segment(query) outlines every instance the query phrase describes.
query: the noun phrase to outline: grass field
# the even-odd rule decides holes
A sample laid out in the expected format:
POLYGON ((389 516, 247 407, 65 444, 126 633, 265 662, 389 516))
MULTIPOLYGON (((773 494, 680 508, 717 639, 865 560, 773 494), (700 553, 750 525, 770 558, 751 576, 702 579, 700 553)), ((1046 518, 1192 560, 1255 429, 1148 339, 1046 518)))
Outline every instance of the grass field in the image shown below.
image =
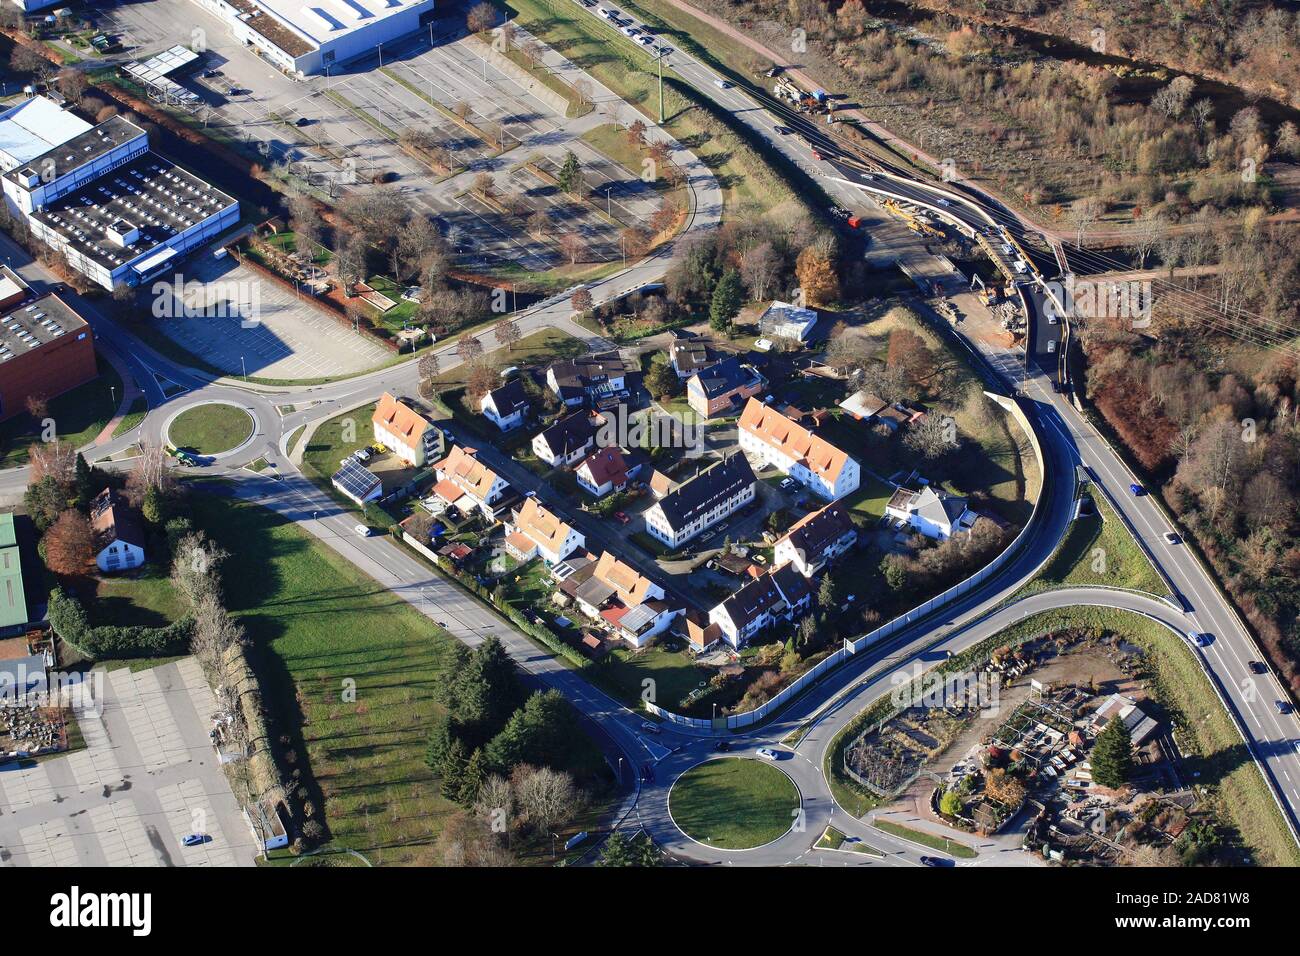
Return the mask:
POLYGON ((371 422, 377 403, 367 405, 341 414, 320 425, 307 442, 303 454, 302 469, 308 477, 319 479, 328 487, 330 477, 338 470, 340 461, 360 448, 369 446, 373 441, 373 428, 371 422))
MULTIPOLYGON (((236 557, 225 565, 223 576, 229 606, 258 649, 264 696, 280 733, 288 734, 310 799, 323 807, 334 847, 358 850, 376 864, 435 864, 435 840, 453 805, 440 796, 437 781, 424 765, 427 729, 439 706, 433 699, 433 682, 447 662, 454 639, 384 588, 294 526, 267 510, 207 495, 195 495, 193 517, 236 557), (344 681, 355 681, 355 703, 342 700, 344 681)), ((593 744, 583 756, 580 779, 604 768, 593 744)), ((532 856, 536 863, 549 859, 549 841, 532 856)), ((561 840, 591 821, 587 818, 561 832, 561 840)))
MULTIPOLYGON (((1294 844, 1260 770, 1254 763, 1230 715, 1223 708, 1207 677, 1181 638, 1149 618, 1111 608, 1079 607, 1046 612, 1027 618, 947 663, 958 668, 998 646, 1013 645, 1044 633, 1071 628, 1082 628, 1119 635, 1143 648, 1147 655, 1150 689, 1174 725, 1186 762, 1185 770, 1204 788, 1220 819, 1234 829, 1242 845, 1263 865, 1300 866, 1300 849, 1294 844)), ((889 707, 888 688, 882 688, 882 698, 863 710, 828 747, 824 771, 837 803, 853 816, 862 816, 880 802, 860 791, 842 771, 842 751, 867 725, 882 718, 889 707)))
POLYGON ((168 568, 160 566, 156 561, 148 561, 136 575, 124 574, 99 578, 96 583, 96 601, 92 610, 94 623, 124 626, 163 626, 185 615, 186 610, 171 584, 168 568))
POLYGON ((692 839, 721 849, 746 849, 760 846, 780 837, 793 825, 795 811, 800 807, 799 794, 792 780, 782 771, 757 759, 733 757, 707 761, 685 772, 674 784, 669 796, 669 810, 676 825, 692 839))
POLYGON ((971 859, 978 856, 977 851, 966 845, 941 836, 937 836, 927 832, 903 826, 890 821, 876 820, 871 824, 883 832, 948 854, 956 858, 971 859))
MULTIPOLYGON (((500 347, 485 353, 476 360, 496 369, 503 369, 513 365, 521 367, 538 363, 548 363, 563 358, 569 358, 582 354, 585 348, 582 341, 558 329, 546 328, 525 335, 510 348, 500 347)), ((468 364, 463 362, 454 368, 442 372, 433 378, 442 389, 466 385, 468 378, 468 364)))
POLYGON ((147 414, 148 410, 147 399, 139 395, 133 402, 114 430, 113 437, 117 437, 139 426, 147 414))
MULTIPOLYGON (((99 377, 48 401, 47 418, 52 419, 59 440, 71 443, 75 447, 82 447, 94 439, 110 420, 123 393, 122 380, 113 366, 97 353, 99 377)), ((0 468, 18 467, 27 463, 29 444, 42 438, 43 425, 24 411, 0 426, 0 468)))
POLYGON ((1169 593, 1165 583, 1120 518, 1101 494, 1093 494, 1095 506, 1093 515, 1079 518, 1071 526, 1057 551, 1039 576, 1020 591, 1021 595, 1054 587, 1074 585, 1100 585, 1137 590, 1163 597, 1169 593))
POLYGON ((684 649, 675 651, 657 645, 640 650, 614 649, 606 658, 586 669, 585 676, 621 702, 634 709, 639 709, 646 680, 653 681, 654 703, 674 711, 687 695, 709 679, 713 671, 696 665, 691 657, 684 649))
POLYGON ((167 437, 177 448, 190 450, 200 454, 218 454, 239 446, 252 433, 254 425, 252 418, 246 411, 233 405, 212 403, 197 406, 183 412, 169 423, 167 437))

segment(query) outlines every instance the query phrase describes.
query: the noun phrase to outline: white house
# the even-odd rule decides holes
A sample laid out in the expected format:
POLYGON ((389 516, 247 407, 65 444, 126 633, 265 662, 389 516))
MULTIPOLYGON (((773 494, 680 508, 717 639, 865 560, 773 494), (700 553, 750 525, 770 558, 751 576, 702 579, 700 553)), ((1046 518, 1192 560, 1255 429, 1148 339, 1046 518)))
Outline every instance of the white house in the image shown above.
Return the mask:
POLYGON ((521 562, 540 556, 549 567, 559 563, 576 550, 585 546, 585 536, 574 529, 540 504, 535 498, 527 498, 522 506, 512 514, 512 519, 507 525, 506 547, 509 552, 521 562))
POLYGON ((646 529, 653 536, 671 548, 678 547, 755 499, 757 482, 745 455, 733 454, 728 458, 709 466, 662 497, 645 512, 646 529))
POLYGON ((441 432, 418 412, 386 391, 377 404, 372 420, 374 439, 389 448, 400 459, 412 467, 421 467, 431 458, 439 453, 441 446, 441 432))
POLYGON ((641 472, 642 463, 635 451, 626 455, 619 447, 599 448, 586 457, 574 471, 578 485, 597 498, 622 489, 641 472))
POLYGON ((493 515, 493 505, 501 499, 510 486, 506 481, 485 465, 477 460, 475 449, 458 446, 453 447, 447 457, 435 465, 435 474, 438 480, 433 489, 434 494, 449 504, 455 505, 466 512, 477 506, 490 519, 493 515))
POLYGON ((593 450, 601 419, 584 411, 577 411, 558 420, 535 436, 532 443, 533 452, 539 459, 552 467, 569 466, 581 461, 593 450))
POLYGON ((856 491, 860 483, 860 467, 856 460, 777 410, 751 398, 742 413, 739 424, 739 443, 743 451, 793 478, 824 499, 835 500, 856 491))
POLYGON ((483 415, 493 422, 502 431, 509 431, 522 425, 527 415, 530 404, 522 384, 517 378, 484 395, 480 402, 480 409, 483 415))
POLYGON ((812 591, 806 579, 787 564, 774 568, 767 573, 750 581, 734 594, 710 610, 708 620, 718 626, 722 636, 733 648, 741 649, 757 634, 781 620, 792 621, 801 616, 812 606, 812 591))
POLYGON ((780 301, 773 301, 759 318, 759 329, 764 336, 784 338, 804 343, 817 323, 818 317, 814 310, 780 301))
POLYGON ((136 568, 145 562, 145 538, 142 526, 135 515, 113 489, 107 487, 91 502, 91 523, 96 553, 96 563, 101 572, 108 573, 136 568))
POLYGON ((896 489, 886 507, 886 515, 905 523, 918 532, 932 538, 941 540, 946 539, 957 533, 968 531, 979 516, 969 508, 967 499, 963 497, 938 493, 928 486, 918 493, 905 488, 896 489))
POLYGON ((578 406, 589 400, 596 403, 613 398, 625 389, 626 365, 617 352, 606 352, 553 363, 548 369, 546 378, 548 386, 566 406, 578 406))
POLYGON ((857 531, 846 509, 835 502, 800 519, 775 545, 773 561, 774 566, 790 565, 805 577, 809 577, 850 549, 858 539, 857 531))

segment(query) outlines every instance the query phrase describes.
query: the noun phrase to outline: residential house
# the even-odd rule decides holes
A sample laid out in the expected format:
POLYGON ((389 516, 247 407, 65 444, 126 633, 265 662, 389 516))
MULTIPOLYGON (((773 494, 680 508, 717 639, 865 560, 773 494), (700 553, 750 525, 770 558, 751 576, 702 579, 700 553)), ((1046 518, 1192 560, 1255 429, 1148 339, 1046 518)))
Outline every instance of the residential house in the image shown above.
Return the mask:
POLYGON ((410 406, 386 391, 377 404, 372 420, 374 439, 389 448, 400 459, 412 467, 421 467, 440 453, 442 441, 441 432, 420 413, 410 406))
POLYGON ((548 386, 566 406, 579 406, 589 401, 597 405, 605 400, 617 398, 619 393, 625 390, 626 366, 616 350, 553 363, 548 369, 546 379, 548 386))
POLYGON ((684 336, 680 334, 670 343, 668 351, 670 362, 679 379, 685 380, 717 363, 719 359, 714 350, 702 339, 684 336))
POLYGON ((774 566, 789 565, 806 577, 811 577, 829 563, 852 548, 858 538, 857 530, 847 510, 837 503, 832 503, 804 517, 794 524, 785 535, 776 542, 773 559, 774 566))
POLYGON ((709 621, 705 615, 693 609, 689 609, 685 614, 686 634, 689 647, 695 653, 702 653, 718 643, 722 638, 722 632, 720 626, 715 622, 709 621))
POLYGON ((552 467, 573 465, 587 456, 595 446, 597 433, 603 421, 600 416, 581 410, 561 418, 535 436, 532 443, 533 452, 539 459, 552 467))
POLYGON ((969 508, 968 498, 937 492, 927 485, 920 493, 904 488, 896 489, 886 506, 886 515, 905 523, 918 532, 934 539, 944 540, 956 533, 969 531, 979 516, 969 508))
POLYGON ((580 487, 598 498, 622 489, 640 473, 645 457, 638 451, 625 452, 615 447, 598 449, 586 457, 575 470, 575 476, 580 487))
POLYGON ((800 342, 806 342, 818 319, 817 313, 811 309, 780 301, 773 301, 770 305, 759 317, 759 330, 762 335, 769 338, 782 338, 800 342))
POLYGON ((608 552, 603 552, 596 563, 591 574, 575 591, 576 604, 588 616, 603 623, 616 635, 639 647, 664 631, 684 609, 668 599, 663 588, 608 552))
POLYGON ((790 565, 784 564, 746 583, 740 590, 710 610, 709 621, 718 625, 722 637, 734 648, 741 649, 757 634, 781 620, 792 621, 810 609, 812 602, 812 590, 807 580, 790 565))
POLYGON ((145 562, 145 537, 143 527, 135 514, 113 488, 106 488, 91 501, 91 526, 93 531, 97 565, 102 572, 108 573, 136 568, 145 562))
POLYGON ((756 493, 756 480, 748 461, 743 454, 733 454, 727 458, 708 466, 659 500, 645 512, 646 529, 650 534, 671 548, 676 548, 755 499, 756 493))
POLYGON ((502 431, 509 431, 522 425, 526 419, 530 403, 521 381, 516 378, 499 387, 490 391, 480 400, 480 411, 502 431))
POLYGON ((517 560, 524 561, 540 556, 548 566, 554 566, 585 544, 585 537, 539 503, 536 498, 526 498, 522 506, 514 511, 510 521, 507 525, 506 548, 517 560))
POLYGON ((824 499, 835 500, 853 492, 860 486, 860 465, 849 455, 783 414, 752 398, 746 404, 739 423, 739 441, 742 450, 793 478, 824 499))
POLYGON ((752 366, 741 363, 739 359, 733 356, 694 374, 687 382, 687 401, 690 408, 705 419, 739 411, 746 399, 760 394, 766 388, 767 382, 752 366))
POLYGON ((495 519, 498 504, 503 500, 510 487, 506 481, 476 458, 476 449, 455 445, 448 456, 434 465, 437 480, 432 493, 450 505, 455 505, 465 514, 478 507, 489 519, 495 519))

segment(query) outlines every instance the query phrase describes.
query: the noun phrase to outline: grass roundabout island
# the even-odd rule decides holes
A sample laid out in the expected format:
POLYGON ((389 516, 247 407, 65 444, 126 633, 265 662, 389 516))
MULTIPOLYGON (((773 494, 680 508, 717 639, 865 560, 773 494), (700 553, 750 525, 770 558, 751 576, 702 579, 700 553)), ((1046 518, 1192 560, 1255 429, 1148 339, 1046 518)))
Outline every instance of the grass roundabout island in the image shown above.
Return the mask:
POLYGON ((187 409, 176 416, 167 427, 167 438, 175 447, 203 455, 215 455, 234 449, 246 441, 253 434, 254 424, 252 416, 242 408, 231 404, 217 403, 205 403, 187 409))
POLYGON ((669 812, 676 826, 691 839, 714 848, 739 850, 759 847, 784 835, 795 822, 795 812, 801 805, 798 789, 789 776, 773 765, 756 759, 731 757, 706 761, 689 769, 676 780, 669 794, 669 812))

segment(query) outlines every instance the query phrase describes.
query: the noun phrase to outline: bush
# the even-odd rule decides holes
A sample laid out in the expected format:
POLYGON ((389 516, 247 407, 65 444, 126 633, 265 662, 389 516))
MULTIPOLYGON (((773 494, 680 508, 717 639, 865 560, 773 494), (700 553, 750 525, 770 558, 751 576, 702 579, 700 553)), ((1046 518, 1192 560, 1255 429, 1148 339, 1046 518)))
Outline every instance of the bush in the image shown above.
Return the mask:
POLYGON ((77 599, 56 587, 51 593, 48 604, 48 616, 54 632, 62 639, 90 658, 97 660, 163 656, 184 653, 188 648, 192 632, 193 622, 189 617, 161 627, 91 625, 85 610, 77 599))

